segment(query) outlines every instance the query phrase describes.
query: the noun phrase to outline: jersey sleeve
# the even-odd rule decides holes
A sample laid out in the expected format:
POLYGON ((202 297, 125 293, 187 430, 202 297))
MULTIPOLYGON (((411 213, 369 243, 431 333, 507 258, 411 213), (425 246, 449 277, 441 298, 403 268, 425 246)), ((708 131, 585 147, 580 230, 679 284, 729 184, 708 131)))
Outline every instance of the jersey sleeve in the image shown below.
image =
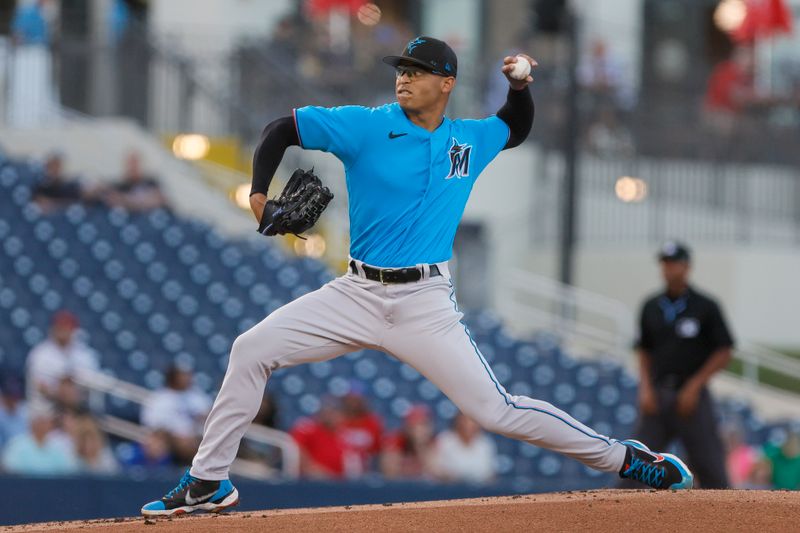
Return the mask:
POLYGON ((295 109, 294 116, 301 147, 305 149, 319 150, 331 153, 341 160, 347 168, 354 162, 358 155, 364 135, 366 122, 369 116, 369 109, 359 106, 347 106, 328 108, 316 106, 309 106, 295 109))
POLYGON ((486 153, 484 155, 487 159, 486 163, 491 162, 497 155, 505 147, 510 135, 510 130, 507 124, 497 116, 494 115, 477 121, 481 126, 480 130, 482 139, 482 143, 485 148, 486 153))
POLYGON ((479 120, 466 120, 461 123, 470 131, 471 138, 474 139, 474 146, 472 154, 478 169, 478 174, 503 150, 509 138, 510 130, 506 123, 495 115, 479 120))

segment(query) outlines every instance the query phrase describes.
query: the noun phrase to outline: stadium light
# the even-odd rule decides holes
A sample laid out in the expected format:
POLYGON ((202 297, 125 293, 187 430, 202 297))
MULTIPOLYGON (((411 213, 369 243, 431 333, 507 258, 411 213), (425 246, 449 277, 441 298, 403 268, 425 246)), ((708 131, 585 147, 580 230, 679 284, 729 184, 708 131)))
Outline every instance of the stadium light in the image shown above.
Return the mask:
POLYGON ((240 208, 248 210, 250 209, 250 201, 249 201, 251 189, 251 184, 244 183, 237 186, 231 195, 233 200, 240 208))
POLYGON ((357 12, 357 19, 366 26, 375 26, 380 22, 382 14, 380 9, 375 3, 367 3, 361 6, 360 6, 357 12))
POLYGON ((172 149, 175 156, 182 159, 197 160, 204 158, 208 153, 210 149, 210 141, 207 136, 199 134, 180 134, 175 137, 172 145, 172 149))
POLYGON ((643 179, 627 176, 622 176, 616 181, 615 188, 615 192, 618 199, 626 203, 635 203, 643 201, 647 196, 648 191, 647 184, 643 179))
POLYGON ((730 33, 738 29, 743 22, 747 14, 747 6, 744 0, 722 0, 717 6, 714 12, 713 19, 716 26, 721 30, 725 32, 730 33))
POLYGON ((313 234, 307 236, 306 240, 300 239, 296 239, 294 243, 294 251, 299 256, 305 256, 317 259, 324 255, 327 247, 325 239, 320 234, 313 234))

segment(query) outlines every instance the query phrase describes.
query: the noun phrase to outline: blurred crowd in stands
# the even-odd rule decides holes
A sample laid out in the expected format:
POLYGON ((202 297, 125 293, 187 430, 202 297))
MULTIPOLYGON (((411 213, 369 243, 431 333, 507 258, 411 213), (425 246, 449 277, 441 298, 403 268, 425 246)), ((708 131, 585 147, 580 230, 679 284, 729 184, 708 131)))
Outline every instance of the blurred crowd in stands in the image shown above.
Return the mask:
POLYGON ((131 212, 139 212, 168 207, 167 202, 156 179, 143 173, 140 153, 130 151, 125 160, 123 174, 115 181, 108 184, 86 186, 76 178, 64 174, 64 157, 58 153, 49 154, 44 164, 44 176, 33 192, 33 201, 46 213, 52 213, 77 202, 92 203, 101 203, 111 207, 119 207, 131 212))
POLYGON ((331 397, 323 398, 320 410, 314 417, 301 419, 290 429, 290 433, 300 447, 302 456, 301 471, 304 477, 320 479, 355 478, 373 472, 379 472, 388 479, 417 479, 487 483, 494 479, 496 451, 493 441, 483 432, 475 422, 462 414, 455 417, 451 428, 436 435, 431 414, 427 406, 420 404, 411 407, 404 418, 402 427, 387 431, 381 418, 371 410, 362 384, 353 381, 348 392, 339 398, 331 397))
MULTIPOLYGON (((141 434, 137 440, 121 442, 111 449, 108 436, 102 431, 103 413, 91 410, 88 391, 80 385, 99 369, 97 354, 80 340, 78 317, 67 311, 59 311, 53 316, 48 338, 34 347, 28 356, 25 389, 20 381, 9 377, 0 385, 0 469, 8 473, 34 475, 53 475, 79 473, 114 474, 134 468, 161 468, 188 464, 196 451, 212 398, 194 386, 191 369, 172 366, 166 370, 164 386, 152 392, 140 412, 141 434)), ((302 418, 287 429, 301 450, 301 476, 316 479, 351 479, 378 472, 390 479, 426 479, 487 483, 494 479, 496 451, 493 441, 470 419, 460 414, 455 418, 451 428, 436 435, 428 406, 418 405, 410 408, 401 427, 387 431, 380 416, 371 410, 363 382, 352 381, 349 389, 342 397, 322 397, 319 411, 312 418, 302 418)), ((266 394, 254 422, 269 427, 277 427, 279 414, 273 395, 266 394)), ((273 468, 280 458, 247 442, 240 451, 240 457, 267 462, 273 468)))
MULTIPOLYGON (((105 475, 186 466, 196 451, 212 398, 194 386, 192 370, 175 365, 166 370, 164 386, 154 391, 140 411, 141 434, 134 440, 117 440, 112 448, 109 437, 103 430, 104 412, 91 409, 87 391, 79 383, 98 368, 98 358, 92 349, 80 341, 79 319, 66 310, 54 314, 48 338, 34 347, 28 357, 25 388, 20 380, 6 375, 0 384, 0 472, 27 475, 93 474, 105 475)), ((287 427, 280 423, 280 410, 273 395, 266 393, 254 423, 289 431, 301 451, 301 476, 311 479, 354 479, 378 473, 388 479, 423 479, 444 482, 490 483, 496 476, 496 444, 473 420, 458 414, 449 429, 436 434, 431 411, 423 404, 410 406, 400 428, 386 428, 383 419, 371 409, 364 383, 353 380, 345 394, 321 398, 319 412, 287 427)), ((800 425, 791 428, 781 441, 754 446, 744 442, 742 429, 731 424, 724 429, 728 472, 732 488, 755 488, 800 489, 800 425)), ((276 452, 246 441, 239 452, 242 458, 263 463, 267 469, 275 469, 281 460, 276 452)))

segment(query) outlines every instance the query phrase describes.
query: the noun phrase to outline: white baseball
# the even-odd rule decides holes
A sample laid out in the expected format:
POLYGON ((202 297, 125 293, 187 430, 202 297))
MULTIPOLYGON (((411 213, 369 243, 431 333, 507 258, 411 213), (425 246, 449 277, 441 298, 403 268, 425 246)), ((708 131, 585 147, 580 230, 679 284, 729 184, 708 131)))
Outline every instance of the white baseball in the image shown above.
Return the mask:
POLYGON ((531 65, 529 61, 522 56, 518 55, 512 69, 509 74, 510 77, 517 80, 522 80, 526 79, 529 75, 531 71, 531 65))

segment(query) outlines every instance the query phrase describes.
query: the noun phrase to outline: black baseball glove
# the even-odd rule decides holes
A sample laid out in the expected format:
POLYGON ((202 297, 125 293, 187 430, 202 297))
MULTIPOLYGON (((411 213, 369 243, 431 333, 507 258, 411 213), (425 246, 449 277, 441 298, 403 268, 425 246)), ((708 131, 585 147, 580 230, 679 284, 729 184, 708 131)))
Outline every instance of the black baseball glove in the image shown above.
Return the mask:
POLYGON ((313 168, 308 171, 301 169, 295 170, 281 194, 277 199, 267 201, 258 230, 261 234, 269 236, 288 234, 298 235, 312 228, 334 196, 330 191, 313 172, 313 168))

